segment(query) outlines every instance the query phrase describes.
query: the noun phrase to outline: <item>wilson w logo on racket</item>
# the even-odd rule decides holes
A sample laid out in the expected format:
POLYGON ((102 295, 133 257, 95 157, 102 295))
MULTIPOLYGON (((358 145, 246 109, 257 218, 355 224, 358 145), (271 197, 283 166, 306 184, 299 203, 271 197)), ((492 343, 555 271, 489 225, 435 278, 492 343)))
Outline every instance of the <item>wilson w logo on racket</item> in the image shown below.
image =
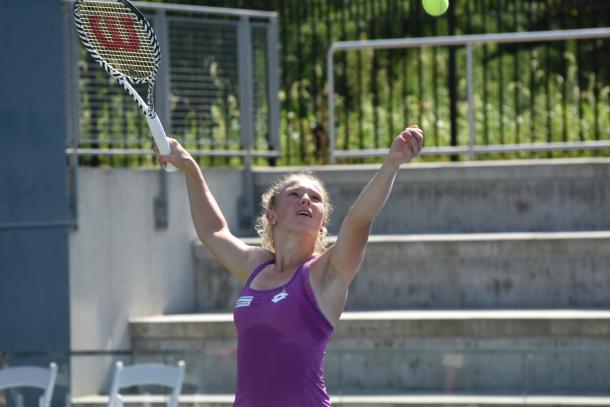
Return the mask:
MULTIPOLYGON (((75 22, 79 38, 94 60, 98 62, 104 70, 118 81, 138 105, 145 115, 153 138, 161 154, 169 154, 171 150, 162 125, 154 109, 154 86, 160 62, 160 51, 157 39, 151 26, 140 11, 127 0, 76 0, 74 8, 75 22), (141 97, 131 85, 148 84, 146 98, 141 97)), ((164 168, 168 171, 175 171, 174 166, 168 165, 164 168)))
POLYGON ((112 51, 120 51, 137 52, 140 47, 140 42, 137 36, 134 25, 134 19, 127 17, 96 15, 92 15, 88 17, 91 28, 98 42, 105 48, 112 51))

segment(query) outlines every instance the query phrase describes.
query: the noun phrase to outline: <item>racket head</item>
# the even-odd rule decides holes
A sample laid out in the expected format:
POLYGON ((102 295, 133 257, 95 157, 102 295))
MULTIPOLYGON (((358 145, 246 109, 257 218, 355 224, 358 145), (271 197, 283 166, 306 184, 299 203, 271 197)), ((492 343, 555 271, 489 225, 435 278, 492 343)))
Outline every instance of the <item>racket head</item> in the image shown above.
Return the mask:
POLYGON ((74 7, 75 23, 80 40, 91 55, 109 74, 117 78, 124 78, 135 85, 146 82, 153 83, 159 68, 160 52, 158 41, 151 26, 142 13, 132 4, 126 0, 76 0, 74 7))

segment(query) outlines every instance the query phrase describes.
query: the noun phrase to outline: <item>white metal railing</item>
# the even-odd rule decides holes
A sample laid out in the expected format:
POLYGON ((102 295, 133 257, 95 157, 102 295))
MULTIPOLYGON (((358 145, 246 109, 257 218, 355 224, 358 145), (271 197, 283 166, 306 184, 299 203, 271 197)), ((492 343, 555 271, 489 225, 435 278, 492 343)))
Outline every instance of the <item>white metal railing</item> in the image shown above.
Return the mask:
MULTIPOLYGON (((254 157, 280 157, 279 125, 280 121, 279 100, 279 59, 278 16, 277 12, 175 4, 134 2, 151 20, 161 45, 163 58, 156 84, 156 108, 169 134, 175 134, 175 130, 184 128, 188 123, 172 123, 175 115, 175 92, 188 92, 188 99, 192 101, 193 109, 212 104, 211 100, 217 92, 209 83, 209 78, 194 80, 202 68, 193 63, 183 69, 169 64, 175 61, 176 52, 172 52, 172 45, 177 44, 175 39, 170 40, 170 33, 179 38, 184 25, 201 29, 201 44, 188 44, 193 47, 191 55, 205 55, 208 31, 203 31, 206 26, 214 28, 210 35, 225 35, 228 48, 221 53, 228 58, 218 63, 229 67, 231 77, 223 78, 226 82, 238 82, 232 84, 238 97, 240 148, 221 145, 208 149, 199 148, 190 150, 194 156, 239 157, 250 160, 254 157), (265 79, 263 95, 257 93, 255 87, 254 45, 265 54, 265 71, 257 74, 265 79), (261 121, 257 103, 265 103, 266 122, 262 131, 256 131, 256 123, 261 121), (263 44, 254 44, 256 32, 264 33, 263 44), (262 148, 255 141, 264 139, 267 145, 262 148), (260 97, 266 98, 266 102, 261 102, 260 97)), ((122 148, 120 140, 104 141, 110 146, 105 148, 93 148, 87 145, 97 140, 85 140, 81 135, 81 89, 78 82, 81 74, 77 64, 82 64, 78 41, 74 32, 72 20, 72 5, 75 0, 64 0, 65 6, 67 73, 71 111, 69 135, 65 152, 72 156, 151 155, 150 149, 134 147, 122 148)), ((91 104, 90 109, 99 109, 98 105, 91 104)), ((93 85, 108 87, 107 83, 93 85)), ((108 99, 96 103, 108 103, 108 99)), ((202 114, 194 109, 196 115, 202 114)), ((206 135, 199 135, 204 140, 206 135)))
POLYGON ((328 100, 329 111, 328 126, 330 146, 330 161, 334 164, 337 158, 352 158, 377 157, 387 155, 387 149, 368 149, 341 151, 337 151, 336 146, 334 70, 334 54, 339 51, 356 50, 371 50, 405 48, 416 48, 442 46, 464 46, 466 50, 466 69, 469 140, 468 146, 434 147, 425 147, 422 151, 422 155, 463 154, 467 154, 471 160, 478 153, 524 152, 580 149, 578 150, 610 148, 610 140, 570 142, 534 143, 506 145, 493 145, 477 146, 475 142, 475 118, 473 58, 473 45, 489 43, 518 43, 610 38, 610 28, 593 28, 584 29, 508 33, 410 38, 349 41, 333 42, 327 52, 328 100))
MULTIPOLYGON (((242 223, 248 225, 253 222, 256 210, 253 191, 252 166, 254 157, 275 158, 281 155, 279 128, 280 124, 279 93, 279 33, 277 12, 160 3, 134 2, 151 21, 162 50, 162 57, 155 91, 156 109, 169 135, 177 137, 196 127, 189 151, 193 156, 220 157, 241 157, 244 163, 243 192, 240 198, 242 223), (231 119, 220 123, 212 120, 214 109, 228 100, 233 103, 231 119), (220 126, 231 129, 231 135, 219 142, 211 132, 203 132, 220 126), (198 118, 195 126, 189 122, 189 116, 198 118)), ((143 117, 121 88, 108 83, 105 73, 99 73, 97 65, 85 79, 87 64, 74 29, 73 12, 73 0, 64 0, 64 10, 67 100, 68 106, 66 152, 70 159, 70 169, 68 179, 71 222, 76 228, 78 195, 77 180, 79 156, 151 156, 153 151, 147 147, 149 141, 147 128, 128 131, 125 117, 113 116, 109 121, 121 124, 120 129, 111 133, 105 140, 99 140, 101 126, 97 123, 89 126, 90 139, 83 138, 83 100, 87 99, 89 112, 96 111, 96 116, 112 102, 108 95, 124 95, 127 101, 122 110, 130 114, 130 124, 137 123, 132 117, 143 117), (96 96, 98 88, 108 93, 101 97, 96 96), (130 132, 131 138, 123 137, 130 132)), ((165 172, 160 171, 160 191, 154 202, 156 227, 167 227, 167 181, 165 172)))

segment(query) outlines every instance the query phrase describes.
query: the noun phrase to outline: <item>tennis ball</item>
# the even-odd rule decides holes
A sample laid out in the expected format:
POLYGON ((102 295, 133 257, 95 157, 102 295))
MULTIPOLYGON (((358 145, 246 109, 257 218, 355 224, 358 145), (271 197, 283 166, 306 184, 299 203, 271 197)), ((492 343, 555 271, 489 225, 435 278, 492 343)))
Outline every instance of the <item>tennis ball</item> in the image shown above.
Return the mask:
POLYGON ((429 15, 434 16, 439 16, 446 12, 449 6, 449 0, 422 0, 422 5, 424 9, 429 15))

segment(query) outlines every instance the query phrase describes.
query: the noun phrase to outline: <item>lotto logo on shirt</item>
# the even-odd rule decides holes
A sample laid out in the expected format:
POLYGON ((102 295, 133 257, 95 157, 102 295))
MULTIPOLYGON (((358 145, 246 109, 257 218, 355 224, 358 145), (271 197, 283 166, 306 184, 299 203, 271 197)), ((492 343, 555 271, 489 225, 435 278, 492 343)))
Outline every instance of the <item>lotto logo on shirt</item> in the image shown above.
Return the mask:
POLYGON ((254 297, 252 296, 242 296, 238 298, 236 302, 235 308, 244 307, 249 307, 254 297))
POLYGON ((285 290, 280 293, 275 295, 272 299, 271 301, 274 303, 279 303, 277 302, 281 301, 287 297, 288 297, 288 293, 285 290))

